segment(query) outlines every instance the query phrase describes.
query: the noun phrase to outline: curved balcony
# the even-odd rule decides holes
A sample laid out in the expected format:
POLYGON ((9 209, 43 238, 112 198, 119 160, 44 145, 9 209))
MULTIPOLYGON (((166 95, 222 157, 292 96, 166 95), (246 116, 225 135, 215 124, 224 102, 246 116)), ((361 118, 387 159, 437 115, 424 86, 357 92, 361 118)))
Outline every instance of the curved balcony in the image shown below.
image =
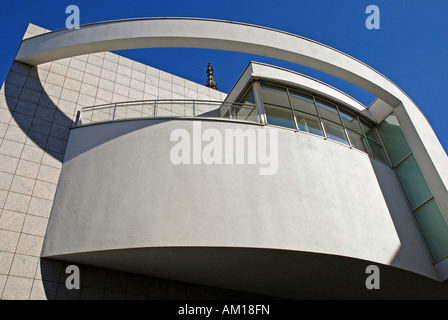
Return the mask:
POLYGON ((129 119, 152 118, 162 118, 167 117, 176 118, 181 117, 222 118, 241 121, 246 121, 260 123, 257 109, 255 105, 251 103, 224 102, 220 101, 204 100, 168 99, 159 99, 157 100, 145 100, 121 102, 85 107, 78 111, 76 120, 74 126, 84 125, 102 122, 119 121, 129 119))
MULTIPOLYGON (((393 275, 398 279, 424 279, 416 274, 437 278, 431 266, 423 258, 422 243, 410 217, 398 182, 394 177, 392 169, 370 158, 367 154, 354 151, 341 144, 331 143, 316 136, 270 126, 260 126, 258 122, 239 117, 241 104, 208 103, 209 108, 216 106, 230 108, 237 119, 230 121, 199 107, 197 116, 167 115, 161 112, 172 112, 179 101, 150 101, 107 105, 85 108, 80 115, 80 125, 72 128, 42 253, 44 257, 214 286, 292 298, 300 297, 306 286, 323 293, 328 287, 324 280, 316 282, 316 278, 331 271, 340 286, 334 291, 344 295, 344 290, 365 294, 365 265, 373 263, 383 265, 382 276, 393 275), (224 138, 228 132, 265 134, 267 153, 272 156, 277 146, 278 169, 271 175, 261 175, 260 171, 267 163, 206 163, 202 157, 195 162, 197 150, 201 156, 210 140, 205 138, 207 132, 224 138), (172 139, 174 131, 185 133, 190 140, 192 162, 175 164, 170 157, 178 140, 172 139)), ((182 107, 193 106, 193 101, 183 101, 182 107)), ((250 150, 247 143, 242 149, 246 156, 250 150)))

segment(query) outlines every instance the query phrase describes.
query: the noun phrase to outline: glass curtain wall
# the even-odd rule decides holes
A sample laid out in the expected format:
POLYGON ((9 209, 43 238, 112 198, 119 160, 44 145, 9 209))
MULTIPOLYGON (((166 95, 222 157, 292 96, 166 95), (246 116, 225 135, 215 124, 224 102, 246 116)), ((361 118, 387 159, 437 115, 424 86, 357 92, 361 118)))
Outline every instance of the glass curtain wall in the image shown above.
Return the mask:
POLYGON ((339 106, 335 104, 315 96, 289 88, 265 83, 261 83, 261 92, 268 124, 276 125, 301 131, 324 137, 355 148, 367 153, 373 157, 387 164, 389 163, 378 134, 375 128, 351 112, 344 110, 339 106))
POLYGON ((402 187, 415 218, 432 257, 434 262, 436 262, 448 256, 448 225, 436 202, 434 197, 417 162, 410 148, 397 120, 396 116, 392 113, 377 127, 380 134, 402 187))

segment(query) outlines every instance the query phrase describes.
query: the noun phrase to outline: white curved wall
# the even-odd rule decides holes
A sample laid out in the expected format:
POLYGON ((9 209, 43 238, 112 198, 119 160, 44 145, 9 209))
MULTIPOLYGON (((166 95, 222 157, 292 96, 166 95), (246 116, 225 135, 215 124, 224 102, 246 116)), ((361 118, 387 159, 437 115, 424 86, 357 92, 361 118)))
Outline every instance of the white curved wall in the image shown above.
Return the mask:
POLYGON ((260 176, 258 165, 174 164, 170 161, 171 148, 177 143, 170 141, 170 133, 176 129, 186 129, 193 137, 193 120, 140 120, 100 124, 72 129, 42 253, 45 258, 99 251, 138 248, 177 247, 200 247, 261 248, 313 252, 356 258, 399 267, 437 279, 421 239, 408 211, 400 212, 399 208, 406 208, 406 203, 391 169, 372 159, 364 153, 321 138, 284 129, 223 121, 200 121, 202 130, 213 128, 222 133, 227 129, 278 131, 278 171, 273 175, 260 176), (377 174, 385 181, 395 209, 392 213, 383 195, 377 174))

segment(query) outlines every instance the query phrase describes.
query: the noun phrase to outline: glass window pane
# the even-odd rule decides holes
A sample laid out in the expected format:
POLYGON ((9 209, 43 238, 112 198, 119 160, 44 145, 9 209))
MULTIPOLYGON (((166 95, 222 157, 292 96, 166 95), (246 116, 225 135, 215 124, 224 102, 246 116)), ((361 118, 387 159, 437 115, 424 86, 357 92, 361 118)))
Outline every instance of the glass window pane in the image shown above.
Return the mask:
POLYGON ((295 110, 301 111, 312 114, 317 115, 316 106, 315 106, 313 98, 309 96, 290 90, 290 96, 292 105, 295 110))
POLYGON ((390 114, 379 126, 377 126, 389 155, 394 165, 401 161, 404 157, 411 153, 411 150, 402 131, 396 118, 394 114, 390 114))
POLYGON ((339 124, 341 124, 340 118, 337 110, 336 107, 329 104, 319 99, 316 99, 316 103, 319 108, 319 112, 322 118, 330 120, 339 124))
POLYGON ((356 115, 350 113, 345 111, 340 111, 340 114, 344 124, 346 127, 347 128, 354 130, 360 133, 362 133, 360 125, 356 116, 356 115))
POLYGON ((290 108, 289 100, 287 94, 286 89, 284 89, 279 87, 264 85, 265 84, 261 85, 262 98, 264 103, 267 104, 282 106, 290 108))
POLYGON ((254 96, 252 87, 251 87, 246 94, 240 101, 240 103, 247 104, 254 104, 255 106, 255 98, 254 96))
POLYGON ((264 105, 265 109, 267 118, 267 122, 274 125, 286 127, 295 129, 295 124, 292 116, 292 112, 291 109, 282 107, 275 106, 268 104, 264 105))
POLYGON ((252 121, 258 122, 258 115, 257 110, 255 105, 236 105, 231 107, 235 108, 234 109, 233 117, 234 119, 252 121))
POLYGON ((328 138, 339 142, 344 144, 349 145, 345 132, 342 126, 333 123, 328 121, 323 120, 323 122, 325 129, 328 138))
POLYGON ((413 155, 411 155, 407 158, 396 167, 396 171, 409 203, 412 209, 416 208, 419 205, 432 196, 432 194, 420 169, 413 155))
POLYGON ((232 105, 232 115, 234 119, 254 121, 258 122, 258 112, 255 105, 255 99, 252 88, 251 87, 244 97, 240 100, 240 104, 236 104, 232 105), (240 105, 243 104, 245 105, 240 105))
POLYGON ((366 136, 370 138, 376 142, 380 144, 380 140, 377 132, 373 126, 362 120, 360 121, 363 129, 366 136))
POLYGON ((354 147, 355 148, 365 152, 368 153, 368 148, 366 144, 367 143, 365 137, 353 131, 349 130, 347 130, 350 140, 354 147))
POLYGON ((423 205, 414 211, 415 217, 430 252, 434 261, 437 261, 447 256, 448 256, 448 226, 434 198, 423 205))
POLYGON ((387 164, 388 164, 388 162, 387 157, 383 148, 381 145, 369 139, 367 139, 373 157, 387 164))
POLYGON ((307 132, 321 136, 323 136, 323 134, 320 122, 317 116, 314 116, 310 115, 297 111, 295 111, 296 120, 299 128, 302 131, 307 132))

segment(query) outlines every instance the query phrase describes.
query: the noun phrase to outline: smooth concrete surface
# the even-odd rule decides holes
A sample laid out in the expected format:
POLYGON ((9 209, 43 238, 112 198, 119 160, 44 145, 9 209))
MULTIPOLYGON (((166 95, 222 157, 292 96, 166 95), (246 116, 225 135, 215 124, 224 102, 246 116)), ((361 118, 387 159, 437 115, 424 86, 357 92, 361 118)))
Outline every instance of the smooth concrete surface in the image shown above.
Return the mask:
MULTIPOLYGON (((227 129, 266 130, 269 136, 273 130, 278 130, 278 170, 275 175, 260 176, 259 165, 249 164, 183 164, 175 165, 170 160, 171 148, 177 143, 170 140, 170 133, 177 129, 186 129, 193 137, 193 124, 200 120, 163 120, 159 119, 115 122, 75 128, 71 130, 66 153, 42 252, 43 257, 85 262, 111 268, 120 265, 131 272, 141 262, 148 267, 147 273, 154 271, 144 261, 151 250, 135 250, 139 248, 195 248, 201 247, 238 248, 259 248, 255 255, 263 255, 265 249, 290 252, 292 260, 295 255, 307 252, 366 261, 411 271, 432 279, 438 279, 404 198, 392 170, 362 152, 319 137, 284 129, 224 121, 200 121, 202 131, 212 128, 222 133, 227 129)), ((182 276, 185 280, 192 281, 200 278, 198 270, 192 269, 182 276)), ((268 264, 250 267, 268 273, 276 269, 268 264)), ((167 268, 164 276, 179 277, 168 264, 161 263, 167 268)), ((190 263, 185 255, 179 255, 176 265, 182 266, 190 263)), ((229 255, 219 255, 218 261, 225 264, 228 258, 237 259, 229 250, 229 255)), ((209 274, 219 275, 219 269, 209 269, 209 274)))
POLYGON ((404 126, 403 131, 407 138, 417 134, 418 139, 409 139, 409 144, 414 153, 419 164, 446 219, 448 219, 448 158, 436 135, 425 117, 409 97, 396 85, 377 71, 353 57, 322 44, 293 34, 258 26, 234 22, 194 18, 146 18, 105 22, 82 26, 77 30, 60 30, 24 40, 19 48, 16 59, 22 62, 34 65, 58 59, 89 53, 138 48, 171 47, 187 47, 204 48, 242 52, 262 55, 304 65, 330 74, 364 89, 377 97, 393 108, 402 105, 406 112, 406 117, 410 127, 404 126))

